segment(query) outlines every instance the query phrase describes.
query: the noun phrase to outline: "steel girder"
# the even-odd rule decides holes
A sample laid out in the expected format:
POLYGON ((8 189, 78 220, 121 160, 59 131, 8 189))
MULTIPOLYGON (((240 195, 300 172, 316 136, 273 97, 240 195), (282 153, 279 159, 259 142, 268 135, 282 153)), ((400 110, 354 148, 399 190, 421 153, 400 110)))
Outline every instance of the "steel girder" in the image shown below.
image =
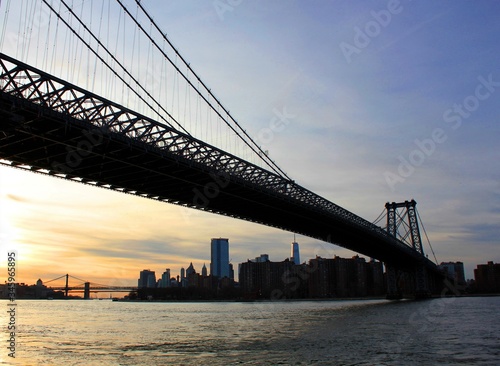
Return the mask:
MULTIPOLYGON (((131 291, 135 291, 139 288, 138 287, 128 286, 96 286, 90 288, 91 292, 93 290, 107 290, 124 291, 122 292, 131 291)), ((68 286, 68 290, 71 291, 79 290, 83 290, 86 288, 83 286, 68 286)), ((67 288, 64 286, 57 286, 55 287, 48 287, 48 289, 53 290, 64 290, 67 288)))
MULTIPOLYGON (((340 223, 354 232, 363 232, 376 241, 383 243, 400 252, 405 256, 417 260, 421 255, 377 226, 291 181, 172 128, 30 66, 0 53, 0 92, 4 100, 17 104, 28 103, 31 109, 36 106, 40 118, 64 119, 68 129, 81 126, 93 126, 89 133, 94 134, 94 138, 107 137, 105 156, 113 158, 113 153, 121 151, 126 146, 133 147, 136 154, 128 157, 129 163, 137 157, 137 164, 142 164, 141 155, 151 155, 155 164, 162 164, 161 157, 167 156, 176 160, 178 164, 193 166, 214 176, 223 176, 255 193, 259 200, 269 200, 286 201, 289 207, 303 207, 307 218, 307 212, 313 213, 321 220, 330 220, 340 223)), ((187 206, 286 229, 291 229, 274 221, 252 219, 247 213, 240 214, 219 209, 208 209, 186 199, 173 199, 153 193, 127 188, 127 178, 131 182, 137 181, 132 173, 125 172, 123 167, 116 158, 116 164, 110 164, 95 158, 93 162, 95 168, 103 169, 106 163, 106 174, 113 183, 75 174, 64 164, 60 165, 32 164, 28 169, 63 178, 187 206), (118 184, 112 179, 114 171, 120 179, 118 184)), ((51 138, 51 130, 43 132, 44 144, 35 148, 50 149, 61 142, 51 138)), ((313 236, 342 246, 346 243, 339 242, 327 235, 313 236)), ((1 158, 13 161, 12 165, 26 168, 26 162, 20 162, 5 156, 1 158)), ((24 121, 25 134, 29 134, 31 121, 24 121)), ((72 136, 65 143, 76 143, 76 137, 72 136)), ((11 143, 19 144, 23 141, 18 139, 11 143)), ((312 236, 302 231, 296 231, 312 236)))
POLYGON ((416 201, 412 199, 413 200, 398 203, 394 202, 390 203, 388 201, 385 206, 387 211, 387 230, 388 234, 396 238, 400 237, 403 242, 409 238, 412 240, 408 243, 412 248, 423 256, 424 254, 418 222, 416 210, 416 201), (399 215, 397 209, 404 207, 405 211, 403 215, 399 215), (406 232, 401 233, 397 230, 403 225, 406 229, 406 232), (407 224, 403 221, 407 219, 407 224))

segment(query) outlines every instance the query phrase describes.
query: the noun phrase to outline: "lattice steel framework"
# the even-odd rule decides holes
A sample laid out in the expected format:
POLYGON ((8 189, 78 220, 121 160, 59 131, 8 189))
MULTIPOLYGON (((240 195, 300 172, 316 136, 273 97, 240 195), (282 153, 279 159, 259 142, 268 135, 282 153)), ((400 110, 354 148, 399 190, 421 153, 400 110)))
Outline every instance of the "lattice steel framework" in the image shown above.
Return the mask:
POLYGON ((415 250, 423 255, 424 254, 416 210, 416 201, 414 200, 398 203, 394 202, 390 203, 386 203, 387 217, 387 233, 392 236, 401 240, 409 245, 415 250), (404 208, 406 210, 402 214, 397 210, 400 208, 404 208), (407 224, 405 221, 407 218, 407 224))
MULTIPOLYGON (((0 159, 4 159, 4 164, 110 189, 260 223, 292 231, 350 248, 364 254, 384 260, 396 253, 409 263, 419 259, 423 253, 412 249, 379 227, 287 179, 167 126, 0 53, 0 109, 2 113, 0 129, 0 159), (220 197, 202 205, 193 199, 193 187, 206 188, 220 176, 231 185, 221 191, 220 197), (69 154, 60 149, 64 146, 79 149, 89 154, 81 165, 68 161, 69 154), (82 135, 93 144, 86 152, 82 135), (175 179, 177 185, 162 187, 175 179), (372 243, 356 243, 367 239, 372 243), (289 222, 291 216, 295 221, 289 222)), ((412 247, 421 249, 421 244, 412 247)))
MULTIPOLYGON (((418 218, 416 210, 416 201, 412 199, 411 201, 386 203, 387 217, 387 230, 388 234, 405 242, 409 245, 422 256, 420 262, 416 264, 414 273, 415 295, 418 298, 426 298, 430 296, 428 278, 428 274, 424 259, 424 253, 420 233, 418 222, 418 218), (403 208, 405 212, 401 214, 397 209, 403 208)), ((402 294, 398 288, 396 281, 398 272, 393 266, 387 266, 387 274, 388 298, 396 299, 401 298, 402 294)))

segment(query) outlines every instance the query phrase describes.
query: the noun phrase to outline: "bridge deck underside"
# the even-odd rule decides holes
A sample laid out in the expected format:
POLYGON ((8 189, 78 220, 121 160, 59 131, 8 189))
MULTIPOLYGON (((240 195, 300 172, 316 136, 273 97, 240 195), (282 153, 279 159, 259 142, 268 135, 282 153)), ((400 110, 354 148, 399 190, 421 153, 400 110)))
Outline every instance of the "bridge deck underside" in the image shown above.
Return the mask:
POLYGON ((310 206, 229 175, 221 176, 209 167, 174 154, 169 154, 168 150, 158 151, 144 143, 113 132, 105 131, 96 132, 95 126, 88 122, 74 119, 26 100, 18 99, 3 92, 0 96, 0 158, 10 161, 17 165, 28 165, 33 170, 44 169, 44 173, 120 191, 259 223, 287 230, 340 245, 365 255, 406 268, 415 265, 421 258, 409 248, 394 244, 377 234, 310 206))

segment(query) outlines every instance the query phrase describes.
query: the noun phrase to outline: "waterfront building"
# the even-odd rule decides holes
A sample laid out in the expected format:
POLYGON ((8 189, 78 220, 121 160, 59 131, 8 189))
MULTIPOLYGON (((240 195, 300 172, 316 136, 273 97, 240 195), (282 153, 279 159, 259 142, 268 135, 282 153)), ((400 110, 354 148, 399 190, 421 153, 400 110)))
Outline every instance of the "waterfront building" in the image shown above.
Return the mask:
POLYGON ((196 273, 196 269, 195 271, 193 264, 192 263, 192 261, 186 271, 186 277, 190 277, 188 276, 194 273, 196 273))
POLYGON ((180 286, 183 287, 187 287, 187 283, 186 272, 183 266, 180 270, 180 286))
POLYGON ((192 263, 192 261, 186 270, 186 286, 188 287, 190 286, 199 287, 199 277, 200 277, 196 272, 192 263))
POLYGON ((35 292, 35 298, 46 298, 47 296, 48 290, 46 286, 44 285, 42 280, 40 279, 38 279, 36 283, 35 292))
POLYGON ((211 255, 210 272, 211 276, 221 278, 226 277, 230 278, 231 274, 230 272, 229 255, 229 243, 227 238, 211 238, 211 255))
POLYGON ((138 287, 141 288, 147 287, 150 288, 155 288, 156 286, 156 278, 155 273, 154 271, 146 270, 146 269, 140 272, 140 276, 138 280, 138 287))
POLYGON ((317 256, 316 258, 309 260, 307 272, 308 274, 308 279, 309 297, 314 298, 343 297, 353 297, 380 296, 385 294, 385 284, 382 263, 374 260, 368 262, 363 258, 356 256, 349 259, 336 256, 333 258, 324 258, 317 256))
POLYGON ((365 259, 360 257, 357 255, 351 258, 353 259, 350 261, 351 269, 350 278, 351 292, 352 296, 357 297, 365 297, 368 295, 367 280, 367 264, 365 259), (354 291, 351 290, 354 289, 354 291))
POLYGON ((168 267, 162 275, 161 280, 161 286, 162 288, 166 288, 171 286, 171 277, 170 270, 168 267))
POLYGON ((335 264, 334 259, 328 259, 317 256, 313 259, 310 259, 308 264, 309 272, 308 282, 309 292, 309 296, 313 298, 321 298, 332 297, 336 295, 336 281, 335 264))
POLYGON ((203 282, 202 281, 202 276, 194 271, 190 271, 187 275, 186 282, 187 280, 187 287, 193 287, 197 288, 202 287, 203 282))
MULTIPOLYGON (((293 258, 288 258, 281 262, 270 262, 268 254, 262 254, 252 260, 239 264, 239 290, 245 298, 269 298, 273 299, 296 298, 322 298, 380 296, 385 294, 385 283, 382 263, 374 260, 367 261, 357 255, 351 258, 341 258, 337 256, 330 258, 324 258, 317 256, 306 264, 296 264, 295 260, 298 256, 298 247, 293 258)), ((221 298, 226 298, 237 295, 234 291, 235 287, 233 266, 229 261, 229 244, 227 238, 212 239, 211 246, 211 260, 210 267, 212 275, 208 275, 207 266, 204 264, 200 274, 196 272, 192 261, 187 269, 181 268, 177 280, 171 277, 170 269, 166 269, 156 284, 155 271, 146 270, 140 271, 139 288, 158 288, 156 295, 172 298, 186 297, 199 298, 207 298, 214 296, 221 298), (168 292, 166 287, 172 287, 168 292)), ((292 254, 295 248, 292 242, 292 254)))
POLYGON ((155 288, 157 283, 155 273, 156 272, 152 271, 153 272, 148 275, 147 283, 147 287, 150 288, 155 288))
POLYGON ((260 254, 260 256, 255 258, 253 261, 254 262, 260 263, 263 262, 269 261, 269 255, 267 254, 260 254))
POLYGON ((385 281, 383 263, 372 259, 367 264, 367 286, 368 296, 378 296, 382 295, 386 293, 386 286, 385 281))
POLYGON ((335 297, 349 297, 353 296, 350 290, 351 285, 352 281, 350 280, 349 271, 349 259, 336 256, 333 258, 335 265, 334 263, 335 279, 335 297))
POLYGON ((245 298, 268 298, 277 299, 298 297, 297 293, 301 288, 300 283, 302 280, 295 267, 301 267, 296 265, 288 259, 281 262, 272 262, 268 260, 264 262, 260 261, 258 262, 249 260, 240 264, 239 279, 239 284, 245 298))
POLYGON ((489 260, 487 264, 481 264, 476 266, 478 267, 474 270, 474 274, 477 291, 481 293, 500 293, 500 263, 492 263, 494 262, 489 260))
POLYGON ((455 285, 463 287, 467 285, 466 284, 464 269, 464 264, 461 262, 441 262, 439 266, 438 267, 444 271, 450 277, 454 280, 455 285))

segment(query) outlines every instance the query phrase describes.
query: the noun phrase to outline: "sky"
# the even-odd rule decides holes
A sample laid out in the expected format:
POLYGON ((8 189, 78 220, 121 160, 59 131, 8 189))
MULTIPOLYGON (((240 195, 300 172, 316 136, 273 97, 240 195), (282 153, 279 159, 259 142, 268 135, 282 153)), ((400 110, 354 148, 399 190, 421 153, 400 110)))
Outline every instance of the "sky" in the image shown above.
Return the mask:
MULTIPOLYGON (((295 182, 368 220, 376 220, 387 202, 414 199, 438 262, 464 261, 466 278, 472 278, 475 265, 491 261, 500 262, 500 156, 499 141, 500 83, 499 3, 495 1, 474 2, 461 0, 427 1, 252 1, 246 0, 184 1, 142 0, 144 6, 212 92, 295 182), (287 115, 287 123, 281 128, 272 127, 277 115, 287 115)), ((158 277, 168 267, 175 276, 192 262, 198 272, 210 262, 210 238, 229 237, 230 257, 235 265, 265 253, 278 262, 289 256, 293 233, 42 175, 0 166, 0 236, 3 259, 9 251, 17 251, 18 281, 32 284, 39 278, 45 281, 67 273, 94 282, 121 285, 135 285, 141 269, 155 270, 158 277)), ((319 255, 324 257, 356 255, 346 249, 298 235, 302 262, 319 255)), ((12 36, 22 2, 10 3, 8 28, 2 31, 2 52, 15 56, 17 38, 12 36)), ((7 1, 0 2, 0 19, 5 22, 7 1)), ((430 247, 424 237, 424 251, 433 259, 430 247)), ((116 24, 119 20, 109 17, 108 24, 116 24)), ((77 8, 83 1, 74 1, 77 8)))

